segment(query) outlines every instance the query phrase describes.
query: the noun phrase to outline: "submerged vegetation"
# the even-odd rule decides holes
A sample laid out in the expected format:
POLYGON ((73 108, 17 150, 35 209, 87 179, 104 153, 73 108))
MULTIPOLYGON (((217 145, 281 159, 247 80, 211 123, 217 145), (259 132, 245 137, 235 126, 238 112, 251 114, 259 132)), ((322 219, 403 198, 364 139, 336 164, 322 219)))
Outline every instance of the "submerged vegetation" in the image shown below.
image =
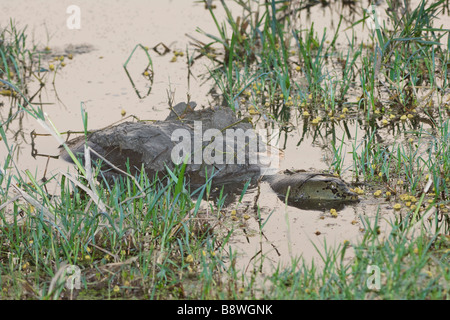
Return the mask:
MULTIPOLYGON (((308 135, 322 141, 332 154, 327 163, 330 172, 348 177, 365 200, 383 200, 373 220, 361 214, 362 229, 360 240, 354 243, 346 241, 336 247, 317 248, 322 261, 311 262, 295 256, 290 267, 280 266, 269 276, 260 277, 264 258, 255 260, 249 271, 236 267, 237 256, 230 239, 252 215, 259 221, 259 236, 271 218, 261 219, 262 209, 243 206, 242 199, 248 185, 243 188, 241 197, 230 206, 225 206, 225 193, 214 193, 209 180, 198 190, 191 190, 184 178, 184 166, 166 172, 165 178, 147 177, 143 171, 136 177, 129 175, 112 185, 101 182, 101 172, 87 160, 84 166, 72 155, 80 176, 66 174, 40 179, 28 171, 24 173, 14 158, 15 147, 8 135, 9 125, 27 113, 65 147, 64 140, 34 99, 40 92, 29 93, 28 83, 33 77, 44 87, 49 77, 55 82, 55 75, 70 56, 53 57, 49 48, 40 51, 28 42, 26 29, 18 30, 13 23, 0 30, 1 138, 9 154, 0 156, 0 299, 100 299, 111 298, 194 299, 449 299, 450 271, 450 188, 450 97, 449 78, 450 56, 450 31, 436 25, 441 14, 448 18, 448 4, 444 0, 433 2, 422 1, 416 6, 407 8, 397 1, 388 1, 386 8, 377 10, 389 19, 375 19, 352 1, 341 8, 327 2, 233 0, 242 12, 239 16, 222 0, 207 8, 218 30, 197 30, 211 42, 196 41, 195 46, 202 59, 211 59, 212 65, 208 71, 226 104, 242 116, 249 116, 255 124, 263 122, 288 132, 300 127, 300 145, 308 135), (304 28, 301 16, 319 5, 340 10, 355 19, 350 21, 341 14, 333 34, 310 23, 304 28), (80 273, 79 290, 69 290, 67 266, 75 266, 80 273), (380 233, 380 223, 388 215, 390 228, 386 234, 380 233), (356 28, 364 29, 369 27, 366 40, 357 35, 356 28), (379 279, 371 282, 371 267, 378 270, 379 279), (218 9, 226 11, 226 21, 218 21, 218 9), (47 186, 56 182, 59 192, 49 192, 47 186), (350 250, 354 257, 346 259, 350 250)), ((83 112, 83 123, 87 134, 87 114, 83 112)), ((187 54, 188 65, 195 60, 187 54)))
MULTIPOLYGON (((344 27, 342 14, 335 32, 329 39, 325 29, 320 37, 313 23, 307 29, 297 29, 298 22, 294 13, 306 8, 290 2, 279 5, 272 1, 254 7, 250 1, 242 6, 243 15, 234 18, 224 1, 220 1, 227 14, 229 26, 217 24, 220 37, 198 30, 214 40, 203 47, 211 52, 205 54, 216 62, 217 68, 209 71, 229 105, 241 112, 268 120, 286 130, 303 126, 303 137, 310 132, 316 137, 322 137, 332 149, 333 157, 329 164, 331 171, 341 175, 349 171, 355 182, 364 181, 370 190, 384 189, 405 199, 421 194, 430 178, 434 184, 430 194, 438 205, 444 206, 444 217, 448 229, 447 200, 449 196, 448 147, 448 133, 450 105, 449 70, 450 31, 433 25, 438 15, 445 7, 445 1, 430 3, 422 0, 414 10, 407 10, 398 2, 389 2, 385 11, 390 25, 376 20, 366 39, 358 43, 355 31, 346 34, 347 44, 338 46, 338 38, 344 27), (217 44, 223 46, 222 60, 210 50, 217 44), (349 144, 351 148, 352 163, 346 162, 344 149, 349 144)), ((373 18, 365 16, 346 29, 354 28, 373 18)), ((216 22, 214 11, 209 10, 216 22)))

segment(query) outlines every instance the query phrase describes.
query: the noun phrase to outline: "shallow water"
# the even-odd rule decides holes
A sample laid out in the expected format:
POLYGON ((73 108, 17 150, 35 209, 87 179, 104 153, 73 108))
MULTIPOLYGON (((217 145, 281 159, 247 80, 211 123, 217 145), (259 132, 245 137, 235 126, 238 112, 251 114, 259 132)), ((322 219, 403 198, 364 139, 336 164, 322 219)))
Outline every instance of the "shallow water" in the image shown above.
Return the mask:
MULTIPOLYGON (((135 115, 142 119, 163 119, 168 115, 167 90, 175 92, 175 101, 184 101, 189 92, 194 98, 205 97, 209 89, 207 85, 200 87, 201 80, 191 79, 189 87, 187 83, 187 67, 184 59, 171 63, 172 54, 160 57, 151 50, 154 69, 154 83, 150 96, 142 100, 138 98, 127 77, 123 67, 133 48, 139 43, 152 48, 162 41, 173 50, 185 50, 189 40, 184 35, 185 33, 196 34, 195 30, 197 26, 206 29, 213 28, 213 23, 205 10, 200 6, 187 1, 134 1, 132 5, 126 1, 78 1, 81 12, 81 30, 71 30, 67 28, 66 21, 70 15, 65 13, 70 1, 30 1, 1 2, 0 9, 3 17, 12 17, 21 26, 28 25, 29 32, 33 32, 38 47, 50 46, 53 54, 64 53, 68 46, 87 44, 93 47, 91 51, 81 54, 74 54, 73 60, 66 59, 67 66, 58 72, 54 88, 48 83, 42 97, 42 103, 51 103, 43 108, 60 132, 69 130, 78 131, 83 129, 81 110, 82 103, 89 116, 89 129, 98 129, 122 119, 122 109, 129 115, 135 115), (55 98, 55 89, 59 99, 55 98)), ((28 157, 30 149, 23 144, 24 149, 20 157, 20 166, 23 170, 37 167, 41 170, 45 167, 46 159, 34 161, 28 157)), ((37 146, 39 153, 54 155, 58 153, 58 143, 51 137, 39 139, 37 146)), ((22 129, 27 138, 33 129, 40 133, 46 133, 34 120, 26 118, 22 129)), ((53 159, 49 164, 49 174, 68 165, 53 159)), ((2 143, 0 154, 5 155, 5 150, 2 143)), ((206 105, 209 101, 205 99, 200 104, 206 105)), ((141 74, 132 74, 138 78, 141 74)), ((202 68, 201 63, 196 64, 202 68)))
MULTIPOLYGON (((41 103, 49 103, 43 108, 60 132, 83 130, 81 107, 85 108, 89 117, 88 129, 96 129, 105 127, 124 118, 123 113, 145 119, 162 120, 168 115, 168 92, 173 93, 175 103, 186 100, 188 95, 202 107, 208 107, 214 99, 209 93, 212 82, 201 85, 204 81, 199 75, 206 72, 210 62, 205 59, 198 59, 192 68, 193 77, 188 78, 186 55, 171 63, 172 53, 161 56, 149 49, 154 69, 154 81, 150 95, 140 100, 128 79, 123 67, 134 47, 138 44, 152 48, 161 42, 173 50, 193 52, 191 41, 185 34, 204 39, 195 31, 197 27, 207 31, 217 31, 214 23, 203 4, 184 0, 161 1, 153 0, 120 1, 100 0, 95 1, 81 0, 76 3, 81 10, 81 28, 77 30, 68 29, 66 23, 70 14, 65 13, 71 1, 37 0, 33 1, 17 0, 0 3, 3 26, 7 17, 11 17, 21 26, 27 26, 39 48, 50 47, 53 55, 60 55, 72 50, 74 54, 73 60, 65 60, 68 64, 58 72, 54 87, 48 82, 42 94, 41 103)), ((256 262, 255 254, 260 251, 271 264, 289 264, 293 256, 302 256, 307 261, 320 258, 314 246, 332 245, 358 239, 362 226, 360 215, 368 215, 372 220, 376 210, 376 204, 365 202, 345 207, 336 219, 323 212, 302 210, 286 205, 263 182, 258 203, 263 221, 268 220, 261 236, 256 218, 246 221, 246 227, 240 229, 232 239, 236 249, 242 252, 240 265, 245 266, 256 262)), ((299 127, 290 134, 282 151, 280 170, 289 169, 324 170, 329 168, 331 150, 326 141, 313 141, 312 136, 307 136, 304 142, 298 147, 299 127)), ((41 178, 46 167, 46 178, 61 171, 73 170, 73 166, 60 160, 43 157, 32 158, 30 145, 16 141, 21 150, 14 162, 22 173, 27 169, 41 178)), ((330 17, 335 14, 327 8, 316 8, 308 20, 304 11, 298 21, 302 26, 314 22, 317 30, 322 30, 326 24, 330 34, 338 21, 330 17)), ((138 50, 134 59, 130 63, 130 71, 142 93, 148 90, 149 83, 140 74, 147 62, 143 52, 138 50)), ((40 154, 58 155, 58 143, 52 136, 37 138, 36 147, 40 154)), ((46 133, 30 116, 25 116, 21 127, 14 130, 22 130, 27 143, 31 132, 46 133)), ((257 190, 253 190, 244 197, 244 204, 252 205, 257 190)), ((5 118, 9 99, 0 96, 5 105, 0 111, 5 118)), ((0 144, 0 162, 4 161, 6 150, 4 144, 0 144)), ((340 35, 340 45, 346 45, 345 32, 340 35)), ((218 20, 224 19, 223 11, 217 10, 218 20)), ((347 164, 352 159, 347 157, 347 164)))

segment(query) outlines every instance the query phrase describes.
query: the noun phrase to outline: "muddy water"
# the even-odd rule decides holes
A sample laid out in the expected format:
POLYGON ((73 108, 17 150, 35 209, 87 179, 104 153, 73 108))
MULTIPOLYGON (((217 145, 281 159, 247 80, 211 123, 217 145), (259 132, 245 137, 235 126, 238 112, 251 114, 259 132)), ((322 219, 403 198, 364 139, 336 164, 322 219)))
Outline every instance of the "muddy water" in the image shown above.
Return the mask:
MULTIPOLYGON (((194 101, 200 99, 199 105, 208 105, 207 93, 209 85, 200 86, 202 79, 191 78, 188 85, 187 76, 186 55, 171 63, 172 54, 161 56, 150 50, 154 71, 154 81, 151 93, 146 99, 139 99, 130 83, 123 67, 134 47, 138 44, 152 48, 162 41, 172 50, 185 51, 189 41, 185 34, 196 35, 196 26, 209 31, 215 26, 204 6, 187 1, 110 1, 77 1, 81 15, 81 28, 73 31, 67 27, 67 20, 70 16, 65 10, 73 3, 69 1, 32 1, 0 2, 0 9, 3 26, 11 16, 21 27, 27 25, 39 48, 50 47, 52 51, 51 56, 74 52, 73 60, 64 59, 67 65, 58 72, 54 88, 51 84, 51 76, 42 95, 42 103, 46 103, 44 110, 60 132, 71 130, 77 131, 82 130, 81 104, 88 113, 89 119, 88 129, 96 129, 104 127, 123 118, 122 111, 129 115, 135 115, 141 119, 163 119, 168 115, 167 91, 172 92, 176 102, 185 101, 187 94, 191 94, 194 101), (76 50, 81 47, 87 50, 76 50)), ((130 62, 130 74, 143 93, 148 91, 149 81, 145 82, 141 73, 148 62, 142 50, 137 50, 135 56, 130 62)), ((41 171, 46 165, 47 159, 38 157, 37 162, 30 159, 31 150, 27 145, 22 144, 23 149, 20 155, 20 166, 22 170, 29 169, 33 172, 37 166, 41 171)), ((57 154, 58 143, 51 137, 38 139, 36 147, 39 153, 53 155, 57 154)), ((22 128, 28 141, 30 132, 47 133, 34 120, 27 118, 22 128)), ((67 167, 65 163, 55 160, 50 160, 48 174, 67 167)), ((194 64, 193 73, 199 74, 199 69, 203 70, 207 60, 194 64)), ((3 143, 0 150, 2 161, 6 152, 3 143)), ((9 100, 2 98, 7 106, 9 100)))
MULTIPOLYGON (((237 264, 245 270, 261 270, 269 275, 271 268, 279 265, 290 266, 295 257, 304 259, 308 266, 313 259, 319 268, 323 265, 320 256, 325 247, 332 248, 344 244, 345 241, 356 242, 360 236, 363 225, 361 217, 366 216, 372 221, 376 206, 366 201, 352 205, 344 206, 340 208, 335 207, 338 211, 338 218, 331 217, 329 209, 306 210, 287 205, 272 191, 268 183, 262 182, 259 189, 253 189, 245 195, 242 203, 237 208, 243 211, 254 206, 257 198, 256 203, 260 210, 261 221, 256 215, 251 219, 245 220, 241 219, 241 227, 232 239, 236 255, 239 257, 237 264)), ((280 163, 280 170, 302 169, 309 171, 325 171, 329 169, 330 160, 327 156, 330 152, 325 141, 314 139, 312 134, 306 136, 304 142, 298 147, 297 143, 301 134, 297 129, 281 140, 280 145, 286 144, 280 163)), ((350 248, 346 257, 347 261, 353 256, 350 248)), ((350 152, 352 140, 350 140, 347 147, 350 152)), ((337 134, 342 136, 342 132, 337 128, 337 134)), ((351 161, 350 156, 345 162, 351 161)), ((349 171, 343 176, 349 176, 349 171)))
MULTIPOLYGON (((162 42, 172 50, 193 51, 185 32, 202 39, 195 31, 197 27, 215 34, 216 28, 204 5, 184 0, 161 1, 153 0, 129 1, 83 0, 76 2, 81 11, 81 28, 77 30, 68 29, 66 23, 69 16, 65 11, 73 1, 36 0, 32 1, 16 0, 0 2, 1 24, 5 24, 6 18, 12 17, 22 26, 27 25, 39 47, 50 46, 53 56, 74 52, 73 60, 65 60, 68 64, 58 72, 54 87, 48 82, 40 101, 46 104, 44 109, 59 131, 82 130, 81 105, 89 114, 89 129, 102 128, 123 118, 122 114, 135 115, 141 119, 164 119, 168 114, 167 91, 173 93, 175 102, 185 101, 188 94, 201 106, 209 106, 212 99, 208 92, 211 84, 200 85, 203 79, 191 77, 189 83, 186 55, 171 63, 173 53, 161 56, 150 50, 154 71, 154 81, 151 93, 146 99, 139 99, 122 67, 137 43, 151 48, 162 42)), ((263 183, 258 203, 263 221, 267 221, 261 233, 256 218, 247 220, 244 227, 240 227, 231 241, 235 249, 240 252, 238 264, 245 267, 254 263, 263 255, 266 265, 289 264, 292 257, 301 256, 308 262, 313 258, 320 264, 319 255, 314 246, 322 249, 325 242, 329 245, 342 244, 344 240, 354 241, 359 237, 362 224, 359 215, 374 211, 375 204, 362 203, 354 206, 348 206, 339 212, 338 218, 333 218, 324 211, 307 211, 285 205, 270 189, 267 184, 263 183)), ((279 169, 325 170, 329 164, 324 159, 323 145, 312 143, 311 137, 297 147, 298 135, 294 132, 287 142, 279 169)), ((36 161, 30 157, 31 150, 27 144, 21 143, 22 149, 16 162, 20 172, 29 169, 40 177, 47 164, 47 157, 38 157, 36 161)), ((130 65, 130 73, 134 76, 141 92, 147 91, 150 83, 141 76, 147 58, 140 49, 130 65)), ((39 137, 36 147, 41 154, 58 155, 58 144, 52 137, 39 137)), ((72 166, 59 160, 49 159, 47 177, 60 171, 72 170, 72 166)), ((28 142, 30 131, 46 133, 33 119, 25 117, 22 129, 28 142)), ((311 21, 330 22, 328 10, 319 10, 316 15, 304 20, 303 25, 311 21)), ((206 59, 200 59, 194 65, 192 71, 194 75, 204 74, 209 63, 206 59)), ((244 203, 252 207, 256 190, 245 196, 244 203)), ((0 162, 4 161, 6 154, 5 146, 0 144, 0 162)), ((224 18, 223 12, 216 10, 220 22, 224 18)), ((9 100, 1 98, 7 107, 9 100)), ((317 31, 323 27, 316 23, 317 31)), ((1 110, 4 117, 7 108, 1 110)))

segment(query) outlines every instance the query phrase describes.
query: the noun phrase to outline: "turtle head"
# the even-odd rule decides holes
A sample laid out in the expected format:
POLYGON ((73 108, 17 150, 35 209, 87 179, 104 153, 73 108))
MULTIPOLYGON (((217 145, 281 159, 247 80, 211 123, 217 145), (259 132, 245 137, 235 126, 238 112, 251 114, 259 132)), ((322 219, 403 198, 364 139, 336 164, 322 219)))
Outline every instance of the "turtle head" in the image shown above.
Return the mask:
POLYGON ((340 179, 332 177, 328 177, 330 178, 325 180, 327 186, 322 190, 324 194, 328 194, 327 198, 332 199, 346 201, 358 201, 358 194, 350 190, 346 184, 340 179))

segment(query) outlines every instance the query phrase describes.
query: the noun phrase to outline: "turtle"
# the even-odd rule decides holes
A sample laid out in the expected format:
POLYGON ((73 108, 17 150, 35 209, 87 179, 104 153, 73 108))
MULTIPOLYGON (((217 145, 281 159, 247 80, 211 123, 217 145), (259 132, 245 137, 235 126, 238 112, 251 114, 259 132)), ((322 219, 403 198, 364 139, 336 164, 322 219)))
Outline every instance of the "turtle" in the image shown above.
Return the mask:
POLYGON ((268 182, 272 188, 282 200, 285 200, 287 195, 288 204, 303 209, 329 209, 333 208, 339 210, 346 204, 359 201, 358 194, 351 190, 343 180, 333 174, 315 172, 297 171, 286 170, 284 172, 264 177, 264 180, 268 182))
MULTIPOLYGON (((274 170, 268 170, 268 165, 254 160, 256 155, 265 154, 266 148, 261 137, 255 133, 250 119, 244 118, 238 119, 234 111, 225 107, 212 107, 196 110, 196 102, 181 102, 172 108, 170 113, 165 120, 149 122, 125 122, 89 133, 86 137, 82 136, 68 141, 67 145, 75 154, 82 157, 85 149, 85 142, 92 149, 119 169, 135 174, 144 169, 149 176, 164 176, 167 168, 173 170, 176 165, 186 163, 185 174, 190 185, 194 187, 201 186, 209 179, 214 187, 228 186, 232 188, 247 181, 253 184, 259 181, 267 181, 280 198, 288 195, 289 202, 296 204, 314 201, 349 202, 358 201, 358 195, 350 190, 346 183, 338 177, 329 174, 314 172, 286 172, 273 174, 274 170), (232 139, 228 139, 228 133, 232 139)), ((104 163, 101 174, 110 181, 120 176, 117 171, 104 163)), ((61 148, 60 156, 67 161, 72 161, 65 148, 61 148)), ((90 158, 95 161, 101 159, 93 154, 90 158)))

